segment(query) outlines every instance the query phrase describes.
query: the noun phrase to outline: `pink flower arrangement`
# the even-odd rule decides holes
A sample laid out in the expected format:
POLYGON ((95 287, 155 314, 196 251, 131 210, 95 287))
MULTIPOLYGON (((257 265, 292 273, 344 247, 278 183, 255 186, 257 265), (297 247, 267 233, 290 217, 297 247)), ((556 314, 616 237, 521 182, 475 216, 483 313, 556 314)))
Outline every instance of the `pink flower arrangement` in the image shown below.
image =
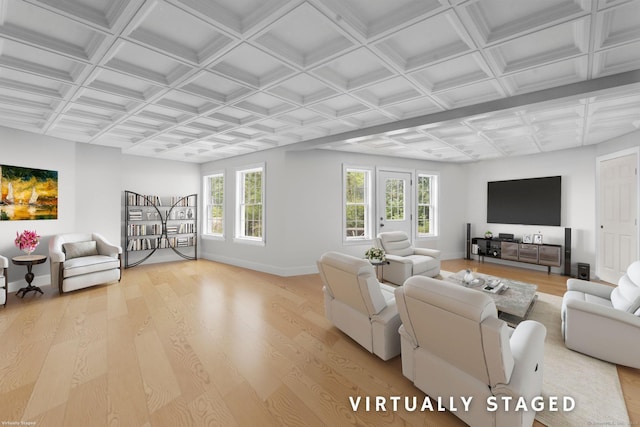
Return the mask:
POLYGON ((29 253, 29 254, 35 250, 39 243, 40 235, 35 231, 24 230, 21 234, 16 233, 15 245, 21 250, 29 253))

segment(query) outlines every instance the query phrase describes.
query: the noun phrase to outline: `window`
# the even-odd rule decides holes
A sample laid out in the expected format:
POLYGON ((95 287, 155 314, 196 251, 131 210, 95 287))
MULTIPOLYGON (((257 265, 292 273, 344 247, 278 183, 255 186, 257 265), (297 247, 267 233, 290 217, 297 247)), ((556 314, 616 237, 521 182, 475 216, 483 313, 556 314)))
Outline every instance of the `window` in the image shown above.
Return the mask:
POLYGON ((253 241, 264 242, 264 165, 252 168, 237 171, 236 178, 237 188, 236 238, 253 241))
POLYGON ((344 237, 346 241, 370 239, 372 234, 371 207, 371 170, 359 169, 345 168, 344 177, 344 237))
POLYGON ((385 219, 388 221, 405 221, 405 179, 392 179, 386 179, 385 208, 385 219))
POLYGON ((436 208, 437 196, 437 175, 422 174, 418 174, 417 197, 417 233, 418 237, 437 236, 436 208))
POLYGON ((204 230, 204 234, 214 236, 224 237, 224 173, 218 173, 204 177, 204 188, 205 200, 204 207, 205 211, 204 218, 205 223, 204 230))

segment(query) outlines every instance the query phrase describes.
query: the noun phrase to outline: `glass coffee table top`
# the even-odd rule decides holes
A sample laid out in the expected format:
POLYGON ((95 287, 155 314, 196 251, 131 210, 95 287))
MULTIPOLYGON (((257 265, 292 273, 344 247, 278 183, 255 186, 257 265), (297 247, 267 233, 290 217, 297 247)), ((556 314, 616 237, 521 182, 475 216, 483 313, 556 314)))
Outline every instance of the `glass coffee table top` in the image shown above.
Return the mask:
POLYGON ((526 319, 536 299, 537 285, 499 277, 477 273, 473 273, 474 278, 479 280, 468 283, 463 280, 467 270, 463 270, 444 278, 444 280, 485 293, 493 299, 499 312, 514 316, 521 319, 526 319), (509 287, 504 291, 496 294, 482 290, 486 284, 494 281, 498 281, 509 287))

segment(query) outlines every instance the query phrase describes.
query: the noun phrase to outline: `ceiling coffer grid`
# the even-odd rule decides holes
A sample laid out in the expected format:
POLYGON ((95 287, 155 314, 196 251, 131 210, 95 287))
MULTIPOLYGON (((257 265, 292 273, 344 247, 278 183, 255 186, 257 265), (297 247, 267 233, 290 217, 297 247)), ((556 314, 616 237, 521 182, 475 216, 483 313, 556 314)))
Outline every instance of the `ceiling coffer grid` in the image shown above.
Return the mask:
POLYGON ((320 148, 430 160, 459 162, 523 155, 600 143, 640 128, 640 1, 513 0, 506 9, 502 0, 402 0, 391 2, 379 0, 213 0, 205 2, 197 0, 4 0, 0 22, 0 125, 82 142, 122 148, 124 153, 199 163, 291 144, 301 149, 320 148), (597 80, 625 76, 608 82, 604 91, 597 80))

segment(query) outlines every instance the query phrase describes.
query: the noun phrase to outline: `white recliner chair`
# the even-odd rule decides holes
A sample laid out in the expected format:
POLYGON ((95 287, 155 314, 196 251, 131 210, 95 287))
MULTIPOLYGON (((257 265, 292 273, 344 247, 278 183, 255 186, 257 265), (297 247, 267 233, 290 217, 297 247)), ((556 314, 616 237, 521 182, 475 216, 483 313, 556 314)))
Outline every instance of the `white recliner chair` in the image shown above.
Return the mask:
POLYGON ((121 280, 121 260, 122 248, 107 241, 104 237, 97 233, 72 233, 52 236, 49 245, 51 280, 51 287, 58 287, 60 293, 71 291, 92 286, 121 280))
POLYGON ((419 275, 434 277, 440 273, 440 251, 426 248, 416 248, 412 246, 409 236, 405 233, 400 231, 384 232, 378 234, 378 239, 380 247, 384 249, 388 263, 382 270, 382 276, 383 280, 398 285, 402 285, 408 277, 419 275))
POLYGON ((544 343, 546 332, 544 325, 535 321, 523 321, 514 330, 498 317, 494 301, 485 293, 440 280, 415 275, 395 290, 396 300, 402 323, 400 330, 403 375, 412 381, 416 387, 432 397, 441 397, 444 406, 450 409, 450 401, 461 407, 460 396, 473 397, 468 411, 460 410, 452 413, 471 426, 532 426, 536 413, 530 408, 534 397, 540 396, 542 389, 544 343), (511 397, 513 403, 521 397, 525 399, 529 411, 505 411, 502 397, 511 397), (496 399, 500 409, 492 412, 487 410, 489 398, 496 399))
POLYGON ((317 263, 324 286, 325 315, 333 324, 370 352, 375 354, 383 360, 391 359, 400 353, 400 337, 398 331, 401 323, 396 307, 393 287, 378 282, 374 268, 367 260, 336 252, 326 252, 317 263))
POLYGON ((575 279, 567 279, 567 291, 564 296, 561 314, 562 318, 562 332, 566 347, 575 351, 610 362, 635 368, 640 368, 640 261, 636 261, 627 268, 626 274, 621 277, 616 287, 594 282, 575 279))
POLYGON ((8 260, 5 256, 0 256, 0 305, 6 306, 8 291, 8 260))

